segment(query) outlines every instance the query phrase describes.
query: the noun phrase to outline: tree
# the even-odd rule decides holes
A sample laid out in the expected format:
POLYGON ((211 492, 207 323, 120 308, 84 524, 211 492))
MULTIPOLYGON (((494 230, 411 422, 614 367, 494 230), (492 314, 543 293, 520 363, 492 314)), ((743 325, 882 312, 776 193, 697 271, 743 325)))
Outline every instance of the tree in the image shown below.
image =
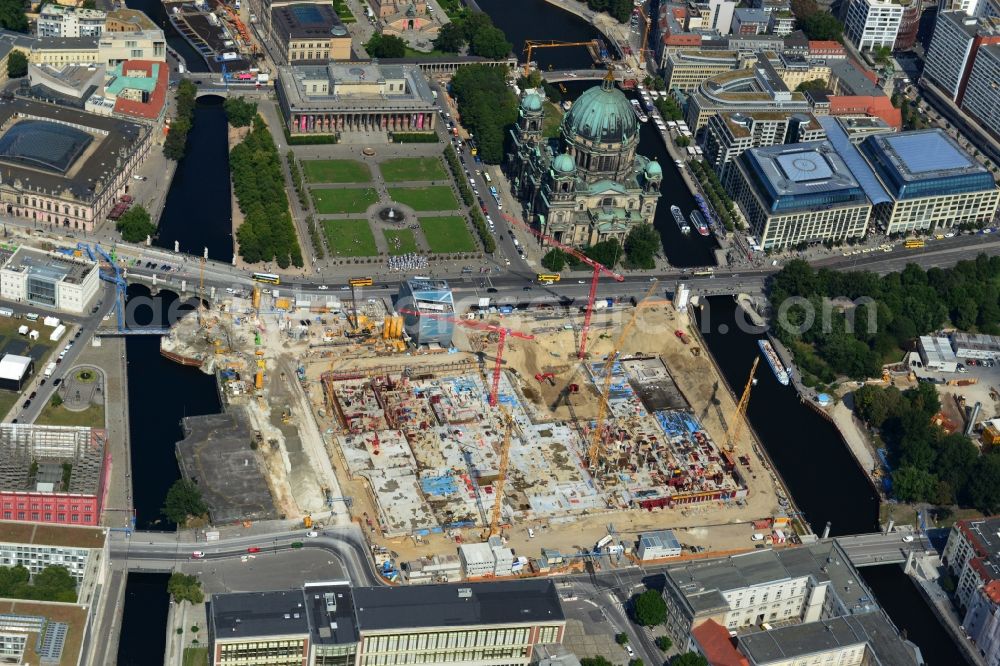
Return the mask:
POLYGON ((491 26, 478 31, 472 39, 470 43, 472 54, 487 58, 502 58, 510 54, 512 49, 512 44, 506 40, 505 34, 498 28, 491 26))
POLYGON ((615 666, 605 658, 601 656, 597 656, 593 657, 584 658, 580 659, 581 666, 615 666))
POLYGON ((28 21, 24 11, 25 5, 21 0, 0 0, 0 27, 12 31, 26 33, 29 27, 28 21))
POLYGON ((371 58, 401 58, 405 56, 406 52, 406 42, 399 37, 392 35, 377 34, 376 32, 365 44, 365 49, 371 58))
POLYGON ((799 26, 810 40, 822 40, 841 41, 843 30, 843 24, 831 14, 825 13, 817 12, 807 17, 799 17, 799 26))
POLYGON ((0 567, 0 597, 9 598, 14 598, 16 590, 29 582, 30 576, 28 569, 21 565, 17 565, 12 567, 0 567))
POLYGON ((48 566, 34 576, 28 598, 40 600, 67 602, 71 603, 77 601, 76 581, 66 568, 62 566, 48 566))
POLYGON ((883 66, 888 64, 892 54, 892 49, 887 46, 879 46, 872 50, 872 55, 874 62, 883 66))
POLYGON ((229 124, 235 127, 246 127, 251 125, 255 116, 257 115, 257 106, 256 102, 250 102, 238 97, 230 97, 225 100, 224 108, 229 124))
POLYGON ((927 500, 934 491, 936 484, 936 478, 928 472, 912 466, 905 466, 892 473, 893 491, 897 499, 906 502, 917 502, 927 500))
POLYGON ((615 636, 616 643, 620 645, 624 645, 628 643, 629 639, 627 634, 623 632, 619 632, 615 636))
POLYGON ((63 404, 63 400, 59 394, 60 393, 53 393, 51 398, 50 403, 52 407, 58 407, 63 404))
POLYGON ((826 80, 818 78, 802 82, 795 89, 796 92, 804 93, 812 91, 823 91, 827 89, 828 85, 826 80))
POLYGON ((152 222, 149 213, 140 205, 136 204, 127 210, 116 222, 116 228, 121 234, 124 241, 136 243, 144 242, 148 236, 153 236, 156 232, 156 226, 152 222))
POLYGON ((670 662, 670 666, 708 666, 708 663, 705 657, 699 654, 692 652, 687 652, 674 657, 670 662))
POLYGON ((541 260, 541 265, 545 268, 554 272, 559 272, 566 266, 566 254, 561 250, 557 248, 554 248, 546 253, 541 260))
POLYGON ((178 479, 171 487, 166 495, 164 507, 160 510, 168 519, 179 525, 184 525, 191 516, 202 516, 208 513, 208 508, 202 498, 201 492, 195 484, 185 479, 178 479))
POLYGON ((629 662, 629 666, 644 666, 644 663, 642 659, 636 658, 635 659, 631 659, 629 662))
POLYGON ((655 641, 658 648, 662 651, 666 651, 670 650, 673 645, 672 639, 667 636, 660 636, 655 641))
POLYGON ((648 269, 655 268, 655 255, 662 249, 662 243, 658 233, 650 224, 642 224, 634 227, 626 238, 624 248, 630 264, 634 267, 648 269))
POLYGON ((8 77, 12 79, 23 77, 27 75, 28 63, 27 56, 21 51, 16 49, 11 51, 8 57, 7 67, 8 77))
POLYGON ((164 142, 164 155, 169 159, 180 160, 185 153, 187 136, 192 126, 197 94, 197 87, 190 79, 183 79, 178 85, 176 97, 177 116, 171 124, 169 132, 164 142))
POLYGON ((167 588, 175 603, 179 603, 187 601, 193 604, 200 604, 204 602, 204 594, 201 588, 201 584, 197 577, 192 575, 188 575, 178 572, 174 572, 169 579, 167 588))
MULTIPOLYGON (((452 79, 452 88, 464 126, 475 135, 480 158, 486 163, 498 164, 503 156, 503 145, 507 127, 516 122, 518 102, 507 83, 508 70, 504 67, 490 67, 482 65, 469 65, 459 69, 452 79)), ((468 21, 480 14, 473 14, 468 21)))
POLYGON ((660 592, 654 589, 648 589, 636 597, 634 606, 635 618, 640 625, 647 627, 663 624, 666 620, 667 614, 666 604, 660 592))
POLYGON ((584 254, 591 259, 600 263, 609 268, 613 268, 618 262, 622 255, 622 248, 616 237, 611 239, 597 243, 584 251, 584 254))
POLYGON ((436 50, 451 53, 459 53, 466 43, 466 35, 461 22, 452 21, 442 26, 437 36, 433 41, 433 45, 436 50))
POLYGON ((80 7, 84 9, 97 9, 96 0, 83 0, 80 7))

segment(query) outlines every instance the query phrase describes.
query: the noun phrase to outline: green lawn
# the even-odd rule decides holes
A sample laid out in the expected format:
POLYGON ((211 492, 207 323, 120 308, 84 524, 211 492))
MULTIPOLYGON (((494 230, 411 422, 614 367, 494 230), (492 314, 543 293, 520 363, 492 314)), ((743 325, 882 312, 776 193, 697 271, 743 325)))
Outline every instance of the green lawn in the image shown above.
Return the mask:
POLYGON ((543 127, 543 136, 547 138, 558 137, 561 122, 564 114, 561 108, 555 105, 550 102, 546 101, 544 106, 543 127))
POLYGON ((341 22, 341 23, 345 24, 355 23, 356 19, 345 0, 332 0, 333 8, 341 22))
POLYGON ((430 181, 447 179, 448 175, 440 159, 436 157, 423 157, 419 158, 400 158, 387 160, 378 164, 384 179, 387 183, 410 181, 430 181))
POLYGON ((313 183, 366 183, 371 181, 371 174, 368 165, 355 160, 302 160, 301 164, 307 181, 313 183))
POLYGON ((378 192, 371 188, 344 188, 342 189, 312 189, 311 192, 317 213, 322 214, 360 213, 365 211, 378 200, 378 192))
POLYGON ((468 229, 465 219, 461 216, 427 217, 420 218, 420 224, 432 252, 441 253, 464 252, 475 251, 477 247, 468 229))
POLYGON ((328 245, 332 254, 343 257, 364 256, 374 256, 378 254, 374 236, 366 219, 348 219, 346 220, 326 220, 322 222, 328 245))
POLYGON ((420 188, 388 188, 388 193, 393 200, 411 207, 417 211, 446 211, 457 210, 459 206, 451 188, 447 186, 431 186, 420 188))
POLYGON ((80 411, 72 411, 65 408, 65 406, 53 407, 50 402, 43 409, 35 423, 47 425, 70 426, 85 426, 99 428, 105 428, 105 411, 103 405, 90 405, 87 409, 80 411))
POLYGON ((408 229, 400 230, 382 230, 387 242, 389 254, 396 255, 417 252, 417 244, 412 230, 408 229), (398 245, 399 246, 393 241, 398 240, 398 245))
POLYGON ((16 392, 8 390, 0 390, 0 418, 1 420, 19 399, 20 394, 16 392))
POLYGON ((209 653, 207 647, 185 647, 183 653, 183 666, 209 666, 209 653))

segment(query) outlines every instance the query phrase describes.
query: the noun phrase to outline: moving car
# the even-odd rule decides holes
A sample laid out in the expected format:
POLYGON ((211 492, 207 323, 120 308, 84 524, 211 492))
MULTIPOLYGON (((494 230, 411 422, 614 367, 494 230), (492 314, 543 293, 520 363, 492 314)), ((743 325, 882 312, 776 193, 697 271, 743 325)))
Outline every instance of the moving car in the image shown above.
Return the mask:
POLYGON ((193 551, 191 557, 194 559, 200 559, 204 558, 205 555, 203 551, 193 551))
POLYGON ((248 554, 249 553, 259 553, 261 549, 259 548, 261 547, 252 546, 247 549, 248 554))
POLYGON ((306 533, 306 537, 310 538, 314 538, 318 537, 318 532, 314 531, 309 531, 306 533))

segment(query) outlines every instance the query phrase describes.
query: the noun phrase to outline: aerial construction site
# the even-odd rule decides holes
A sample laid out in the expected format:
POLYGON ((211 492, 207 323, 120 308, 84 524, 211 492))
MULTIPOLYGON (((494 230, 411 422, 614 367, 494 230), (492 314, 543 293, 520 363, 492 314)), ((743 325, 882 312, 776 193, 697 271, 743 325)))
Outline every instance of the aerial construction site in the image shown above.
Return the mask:
MULTIPOLYGON (((454 554, 455 544, 497 536, 516 544, 543 530, 538 546, 563 549, 586 548, 614 528, 621 535, 662 528, 689 528, 694 540, 724 549, 726 538, 705 537, 705 526, 749 525, 751 521, 789 516, 788 500, 738 413, 745 405, 729 391, 707 354, 702 352, 687 310, 664 297, 664 286, 652 287, 645 297, 594 310, 584 359, 578 358, 584 319, 579 307, 548 304, 500 310, 486 305, 457 313, 447 283, 410 280, 391 298, 366 298, 360 290, 333 296, 286 296, 262 289, 229 295, 210 309, 189 315, 162 342, 163 354, 218 376, 230 424, 185 424, 190 436, 177 445, 183 471, 201 479, 216 522, 267 517, 360 522, 374 543, 388 543, 398 554, 454 554)), ((737 532, 740 546, 749 547, 743 532, 737 532)))

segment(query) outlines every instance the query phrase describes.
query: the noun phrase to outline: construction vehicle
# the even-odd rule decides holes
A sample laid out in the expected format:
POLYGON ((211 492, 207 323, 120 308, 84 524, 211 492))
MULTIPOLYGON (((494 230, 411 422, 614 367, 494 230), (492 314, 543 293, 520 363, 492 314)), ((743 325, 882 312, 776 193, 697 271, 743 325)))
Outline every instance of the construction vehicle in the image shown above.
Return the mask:
POLYGON ((307 530, 308 529, 312 528, 313 524, 313 520, 311 516, 312 515, 306 515, 303 519, 303 528, 304 526, 307 530))
POLYGON ((532 55, 532 51, 536 49, 550 48, 573 47, 582 46, 586 47, 595 45, 596 40, 583 41, 577 42, 567 42, 555 40, 525 40, 525 45, 524 50, 526 57, 523 74, 526 78, 530 73, 532 55))
POLYGON ((728 440, 727 445, 728 451, 732 452, 738 439, 741 434, 746 417, 746 412, 748 405, 751 392, 752 386, 756 384, 755 373, 759 364, 760 356, 755 356, 750 373, 749 377, 736 409, 733 427, 728 429, 728 440))
POLYGON ((492 407, 497 405, 498 388, 502 365, 503 350, 508 336, 526 340, 535 340, 534 335, 521 333, 507 327, 479 322, 474 320, 460 319, 452 316, 426 312, 420 312, 406 308, 399 309, 400 314, 421 317, 426 317, 451 322, 460 326, 498 334, 497 351, 489 397, 489 403, 492 407))
MULTIPOLYGON (((595 470, 600 459, 605 422, 609 406, 608 401, 614 364, 627 337, 637 320, 642 305, 641 300, 634 309, 630 319, 623 328, 612 349, 608 354, 602 370, 603 388, 599 396, 599 408, 587 455, 587 464, 589 469, 595 470)), ((650 297, 656 290, 659 281, 653 280, 642 300, 650 297)))
POLYGON ((606 275, 619 282, 624 281, 624 277, 611 269, 585 255, 574 247, 568 246, 543 233, 532 228, 529 224, 502 213, 503 217, 511 224, 515 224, 525 229, 540 239, 570 255, 592 268, 593 272, 585 314, 584 324, 580 336, 580 343, 577 357, 581 359, 585 358, 586 345, 592 317, 599 279, 602 274, 606 275))
POLYGON ((554 387, 555 383, 554 378, 554 373, 550 372, 545 373, 538 373, 535 375, 535 379, 540 382, 548 381, 549 385, 554 387))

